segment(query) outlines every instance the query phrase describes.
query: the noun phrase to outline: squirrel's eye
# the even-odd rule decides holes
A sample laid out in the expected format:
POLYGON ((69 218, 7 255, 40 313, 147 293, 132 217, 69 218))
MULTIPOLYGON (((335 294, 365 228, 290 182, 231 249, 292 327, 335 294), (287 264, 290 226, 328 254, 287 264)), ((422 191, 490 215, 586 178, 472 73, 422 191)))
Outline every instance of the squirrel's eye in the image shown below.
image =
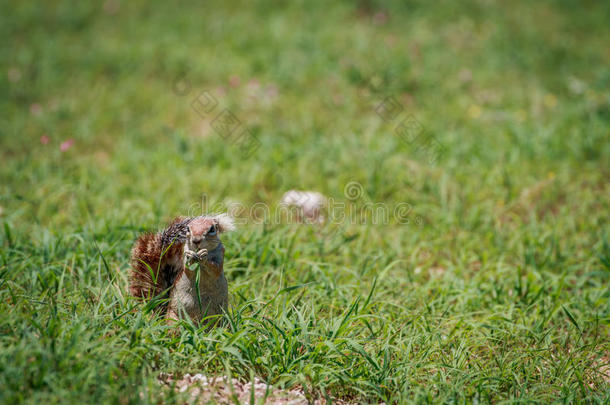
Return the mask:
POLYGON ((217 226, 213 225, 208 232, 208 235, 215 235, 217 231, 216 232, 216 227, 217 226))

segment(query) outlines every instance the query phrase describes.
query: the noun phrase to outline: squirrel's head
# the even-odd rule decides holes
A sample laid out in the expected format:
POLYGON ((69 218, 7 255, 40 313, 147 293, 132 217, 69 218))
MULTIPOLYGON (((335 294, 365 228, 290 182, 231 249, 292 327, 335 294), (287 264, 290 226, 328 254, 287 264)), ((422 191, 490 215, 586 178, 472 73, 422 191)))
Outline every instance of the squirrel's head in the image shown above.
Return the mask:
POLYGON ((206 249, 209 251, 214 249, 220 244, 219 234, 225 232, 233 230, 235 229, 233 219, 226 214, 218 214, 220 215, 204 216, 200 216, 195 218, 188 223, 187 246, 190 250, 196 251, 200 249, 206 249))

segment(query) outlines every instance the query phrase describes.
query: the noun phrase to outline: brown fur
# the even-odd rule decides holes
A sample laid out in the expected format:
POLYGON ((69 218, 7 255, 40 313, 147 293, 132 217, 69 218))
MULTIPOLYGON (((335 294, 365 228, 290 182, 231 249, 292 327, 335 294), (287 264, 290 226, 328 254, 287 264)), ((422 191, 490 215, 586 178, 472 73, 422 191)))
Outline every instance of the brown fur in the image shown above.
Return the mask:
MULTIPOLYGON (((217 234, 221 232, 233 229, 232 221, 224 215, 213 217, 203 217, 189 218, 177 217, 161 232, 155 234, 147 233, 140 236, 134 244, 131 257, 130 286, 130 293, 134 296, 148 301, 154 298, 168 298, 173 296, 174 287, 181 278, 186 276, 185 263, 185 249, 190 245, 192 250, 203 245, 192 244, 199 238, 203 238, 205 247, 209 250, 208 256, 200 265, 214 278, 222 277, 225 284, 223 289, 226 296, 226 281, 223 274, 224 248, 217 234), (215 237, 207 233, 211 230, 214 225, 218 231, 215 237)), ((168 302, 158 307, 161 313, 168 314, 168 302)), ((175 309, 169 308, 170 316, 175 309)), ((215 296, 215 290, 209 293, 215 296)), ((175 304, 172 298, 171 302, 175 304)))
MULTIPOLYGON (((180 273, 184 270, 184 264, 182 260, 186 235, 180 234, 180 230, 176 229, 177 225, 186 222, 185 218, 179 217, 174 219, 164 231, 155 234, 147 233, 140 236, 134 245, 131 256, 130 293, 134 296, 142 299, 149 300, 162 294, 162 298, 169 298, 169 291, 180 273)), ((160 306, 161 313, 166 313, 167 303, 160 306)))

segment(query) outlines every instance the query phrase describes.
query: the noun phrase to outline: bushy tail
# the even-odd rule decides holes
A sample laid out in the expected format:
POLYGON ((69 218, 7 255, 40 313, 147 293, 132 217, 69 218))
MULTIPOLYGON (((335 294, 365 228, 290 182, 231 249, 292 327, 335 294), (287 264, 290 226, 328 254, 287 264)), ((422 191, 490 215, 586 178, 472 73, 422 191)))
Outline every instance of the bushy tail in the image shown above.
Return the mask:
MULTIPOLYGON (((147 233, 140 235, 133 247, 131 257, 131 265, 129 290, 132 295, 147 301, 165 299, 169 297, 169 291, 173 285, 176 278, 183 268, 183 249, 187 234, 188 218, 176 218, 164 231, 156 234, 147 233)), ((164 313, 167 308, 167 300, 158 306, 164 313)))

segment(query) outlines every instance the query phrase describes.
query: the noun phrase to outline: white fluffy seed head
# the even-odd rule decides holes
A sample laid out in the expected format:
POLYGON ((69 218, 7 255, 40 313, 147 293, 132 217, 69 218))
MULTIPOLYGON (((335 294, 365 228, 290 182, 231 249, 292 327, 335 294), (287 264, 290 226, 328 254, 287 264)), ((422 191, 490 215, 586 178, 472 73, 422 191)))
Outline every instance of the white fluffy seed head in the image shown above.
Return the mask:
POLYGON ((327 203, 327 198, 322 194, 315 191, 288 190, 283 196, 280 202, 280 205, 285 206, 292 206, 299 209, 304 217, 310 221, 323 222, 324 218, 322 215, 322 210, 327 203))

